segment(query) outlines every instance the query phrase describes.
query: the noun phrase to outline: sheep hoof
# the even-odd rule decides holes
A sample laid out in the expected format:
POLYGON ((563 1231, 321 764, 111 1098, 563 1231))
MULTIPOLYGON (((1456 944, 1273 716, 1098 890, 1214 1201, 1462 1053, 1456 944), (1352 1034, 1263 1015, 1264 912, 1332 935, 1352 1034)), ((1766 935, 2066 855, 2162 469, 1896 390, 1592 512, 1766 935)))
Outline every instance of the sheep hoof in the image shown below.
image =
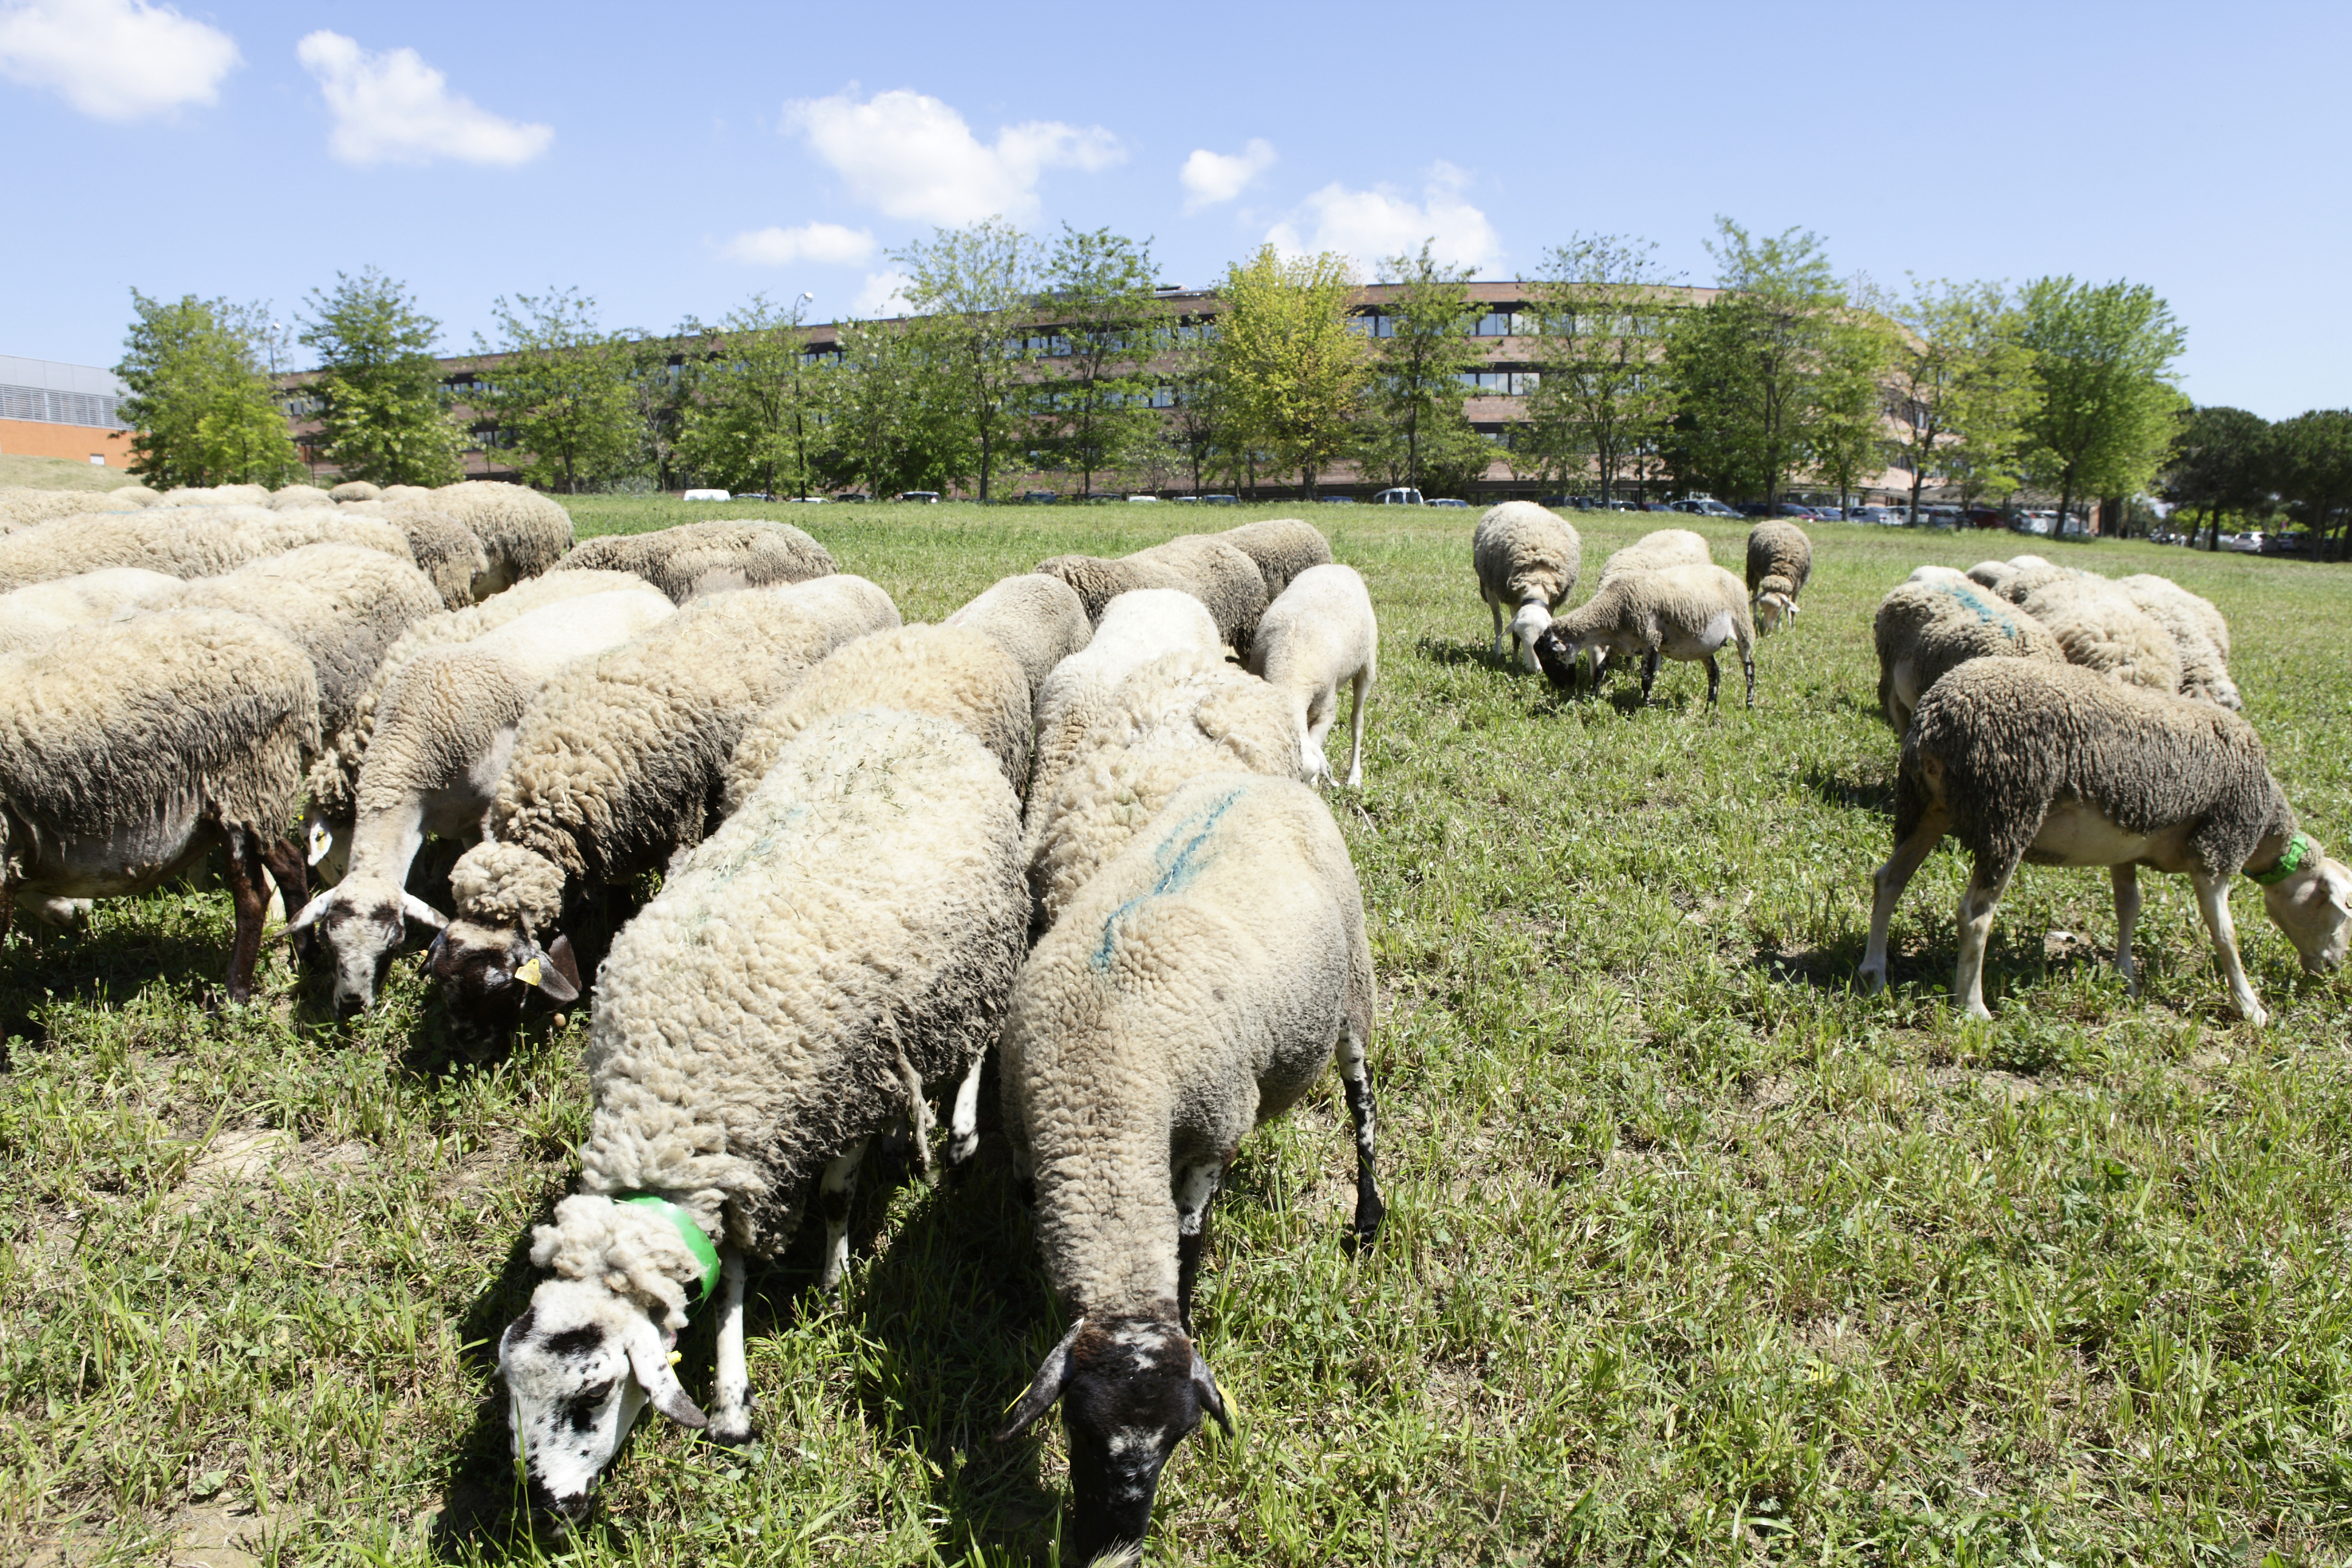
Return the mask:
POLYGON ((1885 990, 1888 981, 1885 968, 1865 965, 1857 970, 1857 982, 1866 995, 1877 995, 1885 990))

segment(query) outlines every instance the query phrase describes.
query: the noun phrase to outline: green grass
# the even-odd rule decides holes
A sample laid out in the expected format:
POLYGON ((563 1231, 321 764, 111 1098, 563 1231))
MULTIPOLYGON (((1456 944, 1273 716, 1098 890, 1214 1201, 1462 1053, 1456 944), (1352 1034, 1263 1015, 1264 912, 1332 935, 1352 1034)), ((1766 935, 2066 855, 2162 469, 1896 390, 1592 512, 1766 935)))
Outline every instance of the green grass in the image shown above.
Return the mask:
POLYGON ((49 489, 108 491, 137 482, 136 477, 122 469, 65 458, 0 454, 0 488, 25 487, 49 489))
MULTIPOLYGON (((1376 1042, 1390 1229, 1361 1260, 1342 1250, 1352 1152, 1335 1083, 1246 1145, 1219 1205, 1201 1310, 1207 1354, 1242 1412, 1242 1437, 1189 1441, 1162 1488, 1152 1556, 1196 1563, 1748 1562, 1916 1563, 2340 1561, 2352 1550, 2352 1293, 2347 1293, 2352 983, 2307 983, 2249 892, 2238 907, 2250 966, 2275 1021, 2260 1034, 2231 1016, 2184 882, 2151 879, 2138 1005, 2087 951, 2113 931, 2104 877, 2028 868, 2001 910, 1987 975, 1994 1022, 1965 1023, 1948 1005, 1959 857, 1932 859, 1897 919, 1891 994, 1855 995, 1871 868, 1886 852, 1895 742, 1875 716, 1868 620, 1878 595, 1921 560, 1964 565, 2014 541, 1823 525, 1802 618, 1759 650, 1759 709, 1705 710, 1700 670, 1669 664, 1653 706, 1567 700, 1493 661, 1467 560, 1472 514, 1312 509, 1371 586, 1386 635, 1361 790, 1330 797, 1361 870, 1383 994, 1376 1042)), ((278 959, 249 1013, 211 1017, 199 1004, 225 958, 226 896, 182 890, 102 909, 88 935, 12 940, 0 959, 0 1557, 154 1562, 196 1509, 286 1562, 498 1561, 552 1550, 517 1536, 489 1342, 528 1293, 527 1230, 568 1187, 586 1113, 579 1019, 535 1028, 499 1058, 453 1057, 406 965, 382 1011, 347 1030, 278 959)), ((1049 1562, 1065 1467, 1060 1435, 999 1451, 984 1437, 1060 1329, 1002 1170, 988 1162, 936 1193, 870 1166, 846 1304, 819 1299, 811 1239, 754 1279, 751 1354, 764 1438, 748 1456, 714 1452, 663 1422, 643 1426, 610 1476, 580 1563, 1049 1562)), ((2352 839, 2352 573, 2140 545, 2042 545, 2066 563, 2168 573, 2231 614, 2248 713, 2314 833, 2352 839)), ((1053 552, 1106 552, 1281 510, 1160 507, 780 509, 923 618, 1053 552)), ((667 501, 583 500, 583 533, 712 514, 667 501)), ((1655 519, 1588 520, 1586 570, 1655 519)), ((688 1389, 708 1387, 710 1339, 699 1324, 686 1342, 688 1389)), ((1739 531, 1716 529, 1717 559, 1738 564, 1739 531)))

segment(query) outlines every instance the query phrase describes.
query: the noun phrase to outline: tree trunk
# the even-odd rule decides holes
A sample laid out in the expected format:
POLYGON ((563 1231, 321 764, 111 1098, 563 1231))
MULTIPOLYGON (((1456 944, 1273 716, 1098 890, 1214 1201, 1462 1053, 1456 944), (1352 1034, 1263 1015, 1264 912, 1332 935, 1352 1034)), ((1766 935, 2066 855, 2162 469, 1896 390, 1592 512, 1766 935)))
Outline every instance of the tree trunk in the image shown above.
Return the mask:
POLYGON ((1920 497, 1924 483, 1924 464, 1919 468, 1914 469, 1914 477, 1910 489, 1910 497, 1906 527, 1918 527, 1920 497))
POLYGON ((2219 552, 2219 526, 2220 508, 2218 499, 2209 501, 2207 524, 2208 542, 2207 547, 2210 552, 2219 552))
POLYGON ((981 433, 981 457, 978 500, 984 504, 989 500, 992 438, 989 426, 983 423, 981 433))

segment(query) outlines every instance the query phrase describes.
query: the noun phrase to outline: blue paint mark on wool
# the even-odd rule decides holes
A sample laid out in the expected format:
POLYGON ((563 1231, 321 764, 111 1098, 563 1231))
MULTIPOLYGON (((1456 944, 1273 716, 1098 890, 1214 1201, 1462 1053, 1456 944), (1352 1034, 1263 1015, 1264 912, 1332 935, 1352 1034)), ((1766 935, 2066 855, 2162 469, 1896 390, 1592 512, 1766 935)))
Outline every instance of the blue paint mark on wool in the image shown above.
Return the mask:
POLYGON ((1202 848, 1223 816, 1243 792, 1238 785, 1213 803, 1191 814, 1164 837, 1154 855, 1160 872, 1150 889, 1120 903, 1105 921, 1100 942, 1089 963, 1097 972, 1108 969, 1115 944, 1115 928, 1121 918, 1148 900, 1179 891, 1194 880, 1211 858, 1202 848))
POLYGON ((2014 618, 2002 610, 1990 604, 1972 589, 1950 584, 1942 584, 1940 591, 1953 598, 1976 614, 1981 623, 1997 626, 2008 639, 2014 640, 2020 633, 2014 618))

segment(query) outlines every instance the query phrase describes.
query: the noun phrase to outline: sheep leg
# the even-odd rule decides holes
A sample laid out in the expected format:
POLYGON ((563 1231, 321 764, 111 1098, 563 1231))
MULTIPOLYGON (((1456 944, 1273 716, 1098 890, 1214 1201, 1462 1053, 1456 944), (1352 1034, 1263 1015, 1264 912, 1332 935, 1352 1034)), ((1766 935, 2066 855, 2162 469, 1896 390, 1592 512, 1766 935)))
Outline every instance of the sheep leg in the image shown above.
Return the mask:
POLYGON ((1995 912, 2014 868, 2014 862, 1995 879, 1988 881, 1981 867, 1975 871, 1959 902, 1957 920, 1959 929, 1958 955, 1954 984, 1955 999, 1969 1016, 1990 1019, 1991 1016, 1982 997, 1982 968, 1995 912))
MULTIPOLYGON (((1738 645, 1744 670, 1746 688, 1746 706, 1752 710, 1755 705, 1755 665, 1752 642, 1742 641, 1738 645)), ((1790 614, 1794 614, 1792 605, 1790 614)))
POLYGON ((1911 836, 1898 844, 1890 858, 1873 874, 1874 905, 1864 959, 1857 973, 1867 993, 1874 994, 1885 988, 1887 978, 1887 937, 1892 916, 1908 883, 1947 832, 1947 821, 1942 812, 1930 812, 1911 836))
POLYGON ((2139 994, 2139 984, 2133 955, 2134 932, 2141 906, 2141 897, 2136 866, 2126 863, 2110 868, 2118 928, 2114 966, 2126 983, 2127 994, 2136 1000, 2139 994))
POLYGON ((952 1109, 947 1159, 950 1166, 961 1166, 971 1158, 977 1148, 977 1113, 987 1053, 983 1051, 977 1054, 959 1087, 952 1109))
POLYGON ((907 1115, 910 1137, 915 1146, 919 1173, 926 1184, 935 1181, 935 1171, 929 1140, 935 1122, 923 1091, 922 1079, 906 1056, 902 1044, 895 1044, 896 1066, 907 1091, 907 1115))
POLYGON ((226 994, 228 1002, 240 1005, 249 999, 268 900, 263 860, 252 831, 234 826, 224 835, 229 881, 235 912, 235 924, 226 994))
POLYGON ((1188 1336, 1192 1332, 1192 1300, 1205 1242, 1207 1209, 1221 1183, 1223 1161, 1202 1163, 1183 1167, 1178 1172, 1175 1195, 1179 1211, 1179 1309, 1181 1326, 1188 1336))
POLYGON ((1504 623, 1498 600, 1487 599, 1494 627, 1493 657, 1499 661, 1507 658, 1504 623))
POLYGON ((839 1289, 845 1278, 848 1263, 847 1230, 857 1169, 871 1139, 861 1139, 841 1156, 827 1163, 820 1183, 820 1204, 827 1226, 826 1255, 820 1283, 827 1290, 839 1289))
POLYGON ((2241 1016, 2259 1027, 2266 1024, 2268 1016, 2245 974, 2228 899, 2229 884, 2227 874, 2210 875, 2192 871, 2191 875, 2200 911, 2221 964, 2233 1005, 2241 1016))
MULTIPOLYGON (((308 903, 308 867, 305 858, 291 841, 282 837, 261 847, 260 857, 289 920, 308 903)), ((298 960, 307 957, 313 933, 305 930, 290 938, 291 948, 298 960)))
POLYGON ((745 1265, 740 1250, 730 1248, 723 1255, 721 1293, 716 1332, 714 1398, 707 1435, 713 1440, 731 1447, 748 1444, 755 1435, 751 1424, 751 1398, 744 1339, 745 1265))
POLYGON ((1660 668, 1661 657, 1659 651, 1654 648, 1644 654, 1642 666, 1641 699, 1645 706, 1650 700, 1653 688, 1660 668))
POLYGON ((1367 700, 1374 679, 1370 665, 1355 673, 1353 679, 1353 698, 1351 716, 1351 757, 1349 769, 1345 781, 1347 787, 1359 787, 1361 783, 1361 759, 1367 700))
POLYGON ((1385 1205, 1378 1191, 1375 1170, 1376 1105, 1364 1041, 1352 1025, 1343 1032, 1337 1055, 1354 1131, 1357 1155, 1357 1194, 1353 1228, 1359 1247, 1370 1245, 1376 1237, 1385 1215, 1385 1205))
POLYGON ((1708 679, 1706 701, 1710 709, 1718 706, 1720 670, 1716 658, 1711 654, 1704 657, 1703 662, 1708 679))

